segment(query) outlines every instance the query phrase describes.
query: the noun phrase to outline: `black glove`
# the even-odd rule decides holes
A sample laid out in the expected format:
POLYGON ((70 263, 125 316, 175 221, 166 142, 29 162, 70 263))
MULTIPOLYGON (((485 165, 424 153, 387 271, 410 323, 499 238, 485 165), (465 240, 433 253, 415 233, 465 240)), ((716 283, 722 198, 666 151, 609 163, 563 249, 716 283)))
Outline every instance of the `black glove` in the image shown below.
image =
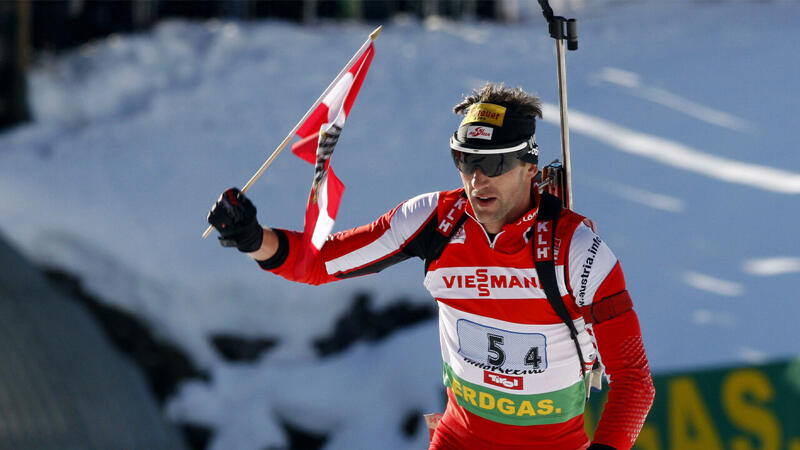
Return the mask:
POLYGON ((615 448, 604 444, 594 443, 589 446, 587 450, 616 450, 615 448))
POLYGON ((209 212, 207 218, 208 222, 220 232, 219 241, 223 247, 235 247, 242 252, 248 253, 257 251, 261 247, 263 239, 263 230, 256 218, 256 208, 250 200, 238 188, 229 188, 221 195, 209 212))

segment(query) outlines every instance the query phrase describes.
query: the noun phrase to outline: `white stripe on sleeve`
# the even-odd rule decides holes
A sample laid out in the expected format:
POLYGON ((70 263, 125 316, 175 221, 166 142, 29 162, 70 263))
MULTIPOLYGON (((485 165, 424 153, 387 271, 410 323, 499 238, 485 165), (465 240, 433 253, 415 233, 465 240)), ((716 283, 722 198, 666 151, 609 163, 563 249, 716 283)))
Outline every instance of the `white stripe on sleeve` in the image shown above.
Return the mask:
POLYGON ((361 248, 326 262, 326 269, 329 274, 344 272, 375 262, 395 252, 412 236, 419 230, 437 207, 439 192, 434 192, 420 195, 406 201, 396 212, 390 220, 390 226, 378 239, 361 248))
POLYGON ((581 224, 575 231, 571 241, 569 255, 569 281, 578 306, 582 307, 591 304, 597 290, 603 281, 617 263, 617 258, 606 244, 586 224, 581 224))

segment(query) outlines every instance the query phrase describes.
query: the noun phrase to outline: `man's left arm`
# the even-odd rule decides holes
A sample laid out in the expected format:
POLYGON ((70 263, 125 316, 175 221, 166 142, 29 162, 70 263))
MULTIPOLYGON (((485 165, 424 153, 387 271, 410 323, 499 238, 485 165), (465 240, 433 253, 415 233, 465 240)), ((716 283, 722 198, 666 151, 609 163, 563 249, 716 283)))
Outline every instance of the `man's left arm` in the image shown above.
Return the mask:
POLYGON ((643 343, 639 322, 626 286, 621 266, 607 245, 588 227, 581 225, 573 237, 569 254, 570 281, 576 301, 586 322, 591 324, 601 357, 609 379, 610 393, 593 439, 592 449, 629 449, 634 443, 644 423, 653 401, 655 392, 643 343))

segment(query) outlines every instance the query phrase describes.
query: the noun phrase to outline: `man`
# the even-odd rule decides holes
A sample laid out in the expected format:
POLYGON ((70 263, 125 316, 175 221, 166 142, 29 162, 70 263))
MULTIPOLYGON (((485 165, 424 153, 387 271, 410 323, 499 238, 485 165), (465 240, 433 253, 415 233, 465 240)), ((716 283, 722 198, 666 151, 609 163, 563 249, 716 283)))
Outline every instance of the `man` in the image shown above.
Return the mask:
POLYGON ((302 233, 259 226, 254 205, 235 188, 226 190, 210 211, 209 222, 220 231, 222 244, 250 254, 262 268, 294 281, 317 284, 368 274, 414 256, 422 258, 426 267, 425 285, 438 302, 441 347, 448 405, 431 441, 431 449, 630 449, 653 402, 654 391, 638 323, 618 260, 581 215, 562 208, 555 197, 539 193, 534 178, 538 171, 538 148, 535 142, 535 118, 541 118, 541 100, 519 88, 489 83, 454 107, 455 113, 466 115, 450 140, 451 153, 463 183, 463 189, 424 194, 406 201, 371 224, 331 235, 321 250, 319 258, 300 276, 294 272, 302 233), (610 380, 609 398, 591 446, 584 431, 583 416, 587 383, 599 352, 610 380), (547 295, 548 290, 566 306, 563 320, 547 295))

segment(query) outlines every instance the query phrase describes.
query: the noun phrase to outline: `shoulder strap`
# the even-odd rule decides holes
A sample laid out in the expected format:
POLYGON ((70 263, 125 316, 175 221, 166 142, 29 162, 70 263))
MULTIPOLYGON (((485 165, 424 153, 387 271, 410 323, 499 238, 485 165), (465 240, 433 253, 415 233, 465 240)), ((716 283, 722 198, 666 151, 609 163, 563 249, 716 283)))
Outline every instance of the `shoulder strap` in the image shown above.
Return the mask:
POLYGON ((425 271, 427 272, 431 263, 439 258, 455 232, 462 227, 467 217, 466 212, 467 199, 465 193, 462 192, 455 200, 440 210, 444 212, 436 224, 436 232, 431 234, 430 250, 425 261, 425 271))
POLYGON ((533 253, 536 271, 544 291, 551 306, 570 331, 570 335, 575 345, 579 357, 582 375, 586 373, 585 363, 577 336, 578 332, 563 301, 558 288, 554 258, 554 239, 559 217, 562 209, 562 204, 560 199, 545 192, 541 194, 539 207, 533 230, 533 253))

